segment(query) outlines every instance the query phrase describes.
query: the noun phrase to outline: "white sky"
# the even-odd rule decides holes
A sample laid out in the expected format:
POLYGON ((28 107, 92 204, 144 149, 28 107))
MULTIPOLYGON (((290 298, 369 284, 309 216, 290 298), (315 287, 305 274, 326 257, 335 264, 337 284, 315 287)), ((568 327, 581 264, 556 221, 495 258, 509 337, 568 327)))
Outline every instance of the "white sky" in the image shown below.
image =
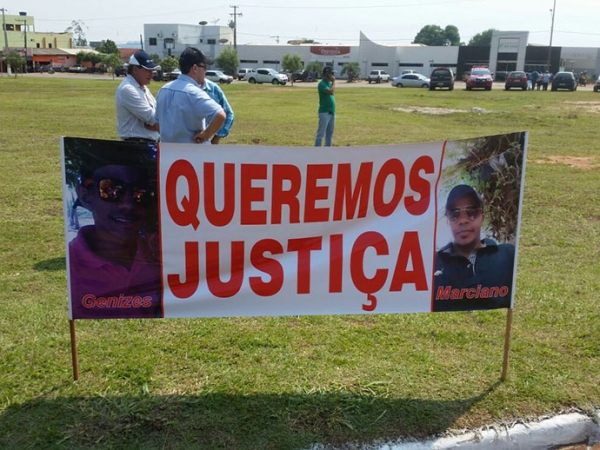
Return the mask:
POLYGON ((75 20, 82 20, 87 27, 86 38, 95 41, 110 39, 116 42, 139 41, 145 23, 170 23, 197 24, 200 20, 225 26, 232 19, 233 5, 238 6, 237 31, 237 44, 254 43, 284 43, 290 39, 307 38, 329 45, 344 44, 358 45, 360 31, 379 44, 406 44, 411 42, 422 27, 431 24, 441 26, 454 25, 458 28, 462 41, 467 43, 472 36, 490 28, 506 31, 530 31, 529 43, 548 45, 552 20, 552 8, 556 2, 553 39, 553 46, 586 47, 600 47, 600 5, 598 1, 584 0, 328 0, 291 1, 281 0, 244 0, 240 3, 221 0, 206 1, 176 0, 171 2, 164 0, 129 1, 125 0, 2 0, 0 5, 9 15, 25 11, 35 19, 35 32, 62 32, 75 20))

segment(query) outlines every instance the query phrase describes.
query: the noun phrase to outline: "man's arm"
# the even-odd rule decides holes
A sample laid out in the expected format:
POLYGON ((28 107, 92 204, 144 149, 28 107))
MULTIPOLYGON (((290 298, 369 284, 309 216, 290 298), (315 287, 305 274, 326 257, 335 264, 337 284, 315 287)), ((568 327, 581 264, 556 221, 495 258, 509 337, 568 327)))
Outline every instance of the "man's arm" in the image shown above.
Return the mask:
POLYGON ((117 100, 117 105, 122 107, 141 121, 151 126, 156 124, 157 122, 155 115, 155 109, 150 105, 145 97, 133 86, 124 86, 120 93, 119 98, 117 100))
POLYGON ((197 143, 203 143, 211 140, 216 133, 223 125, 226 119, 226 113, 222 108, 213 118, 209 125, 203 130, 195 134, 193 141, 197 143))

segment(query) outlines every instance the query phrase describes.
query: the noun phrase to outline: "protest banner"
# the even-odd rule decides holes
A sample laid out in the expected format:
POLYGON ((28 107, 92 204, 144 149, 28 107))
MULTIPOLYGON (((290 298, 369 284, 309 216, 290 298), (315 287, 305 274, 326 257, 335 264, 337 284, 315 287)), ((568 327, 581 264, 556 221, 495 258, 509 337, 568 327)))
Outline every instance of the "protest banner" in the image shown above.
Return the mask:
POLYGON ((317 148, 241 146, 207 146, 161 143, 159 149, 153 145, 75 138, 62 138, 65 219, 70 319, 131 318, 162 318, 397 313, 513 308, 519 227, 527 143, 527 132, 452 141, 382 146, 317 148))

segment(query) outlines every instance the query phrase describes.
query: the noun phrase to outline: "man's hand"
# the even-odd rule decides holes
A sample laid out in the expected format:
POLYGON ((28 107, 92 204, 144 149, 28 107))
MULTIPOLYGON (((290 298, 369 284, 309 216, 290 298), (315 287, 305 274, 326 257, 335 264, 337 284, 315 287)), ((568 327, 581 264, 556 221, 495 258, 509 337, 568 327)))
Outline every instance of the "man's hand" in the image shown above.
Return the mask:
POLYGON ((147 129, 153 131, 160 131, 159 127, 159 123, 155 123, 154 125, 150 125, 146 123, 145 122, 144 127, 147 129))

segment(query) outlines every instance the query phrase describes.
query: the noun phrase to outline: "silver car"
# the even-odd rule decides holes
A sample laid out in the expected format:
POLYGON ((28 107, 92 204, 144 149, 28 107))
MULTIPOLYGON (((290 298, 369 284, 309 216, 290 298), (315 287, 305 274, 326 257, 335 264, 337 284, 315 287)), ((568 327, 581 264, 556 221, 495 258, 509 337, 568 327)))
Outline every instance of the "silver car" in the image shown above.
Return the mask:
POLYGON ((407 73, 394 78, 393 78, 392 82, 392 86, 400 88, 404 87, 425 88, 430 88, 430 79, 421 74, 415 73, 407 73))
POLYGON ((287 75, 279 73, 271 68, 260 68, 255 71, 246 75, 245 79, 248 79, 248 82, 252 84, 259 83, 270 83, 275 85, 279 84, 284 85, 287 83, 288 79, 287 75))

